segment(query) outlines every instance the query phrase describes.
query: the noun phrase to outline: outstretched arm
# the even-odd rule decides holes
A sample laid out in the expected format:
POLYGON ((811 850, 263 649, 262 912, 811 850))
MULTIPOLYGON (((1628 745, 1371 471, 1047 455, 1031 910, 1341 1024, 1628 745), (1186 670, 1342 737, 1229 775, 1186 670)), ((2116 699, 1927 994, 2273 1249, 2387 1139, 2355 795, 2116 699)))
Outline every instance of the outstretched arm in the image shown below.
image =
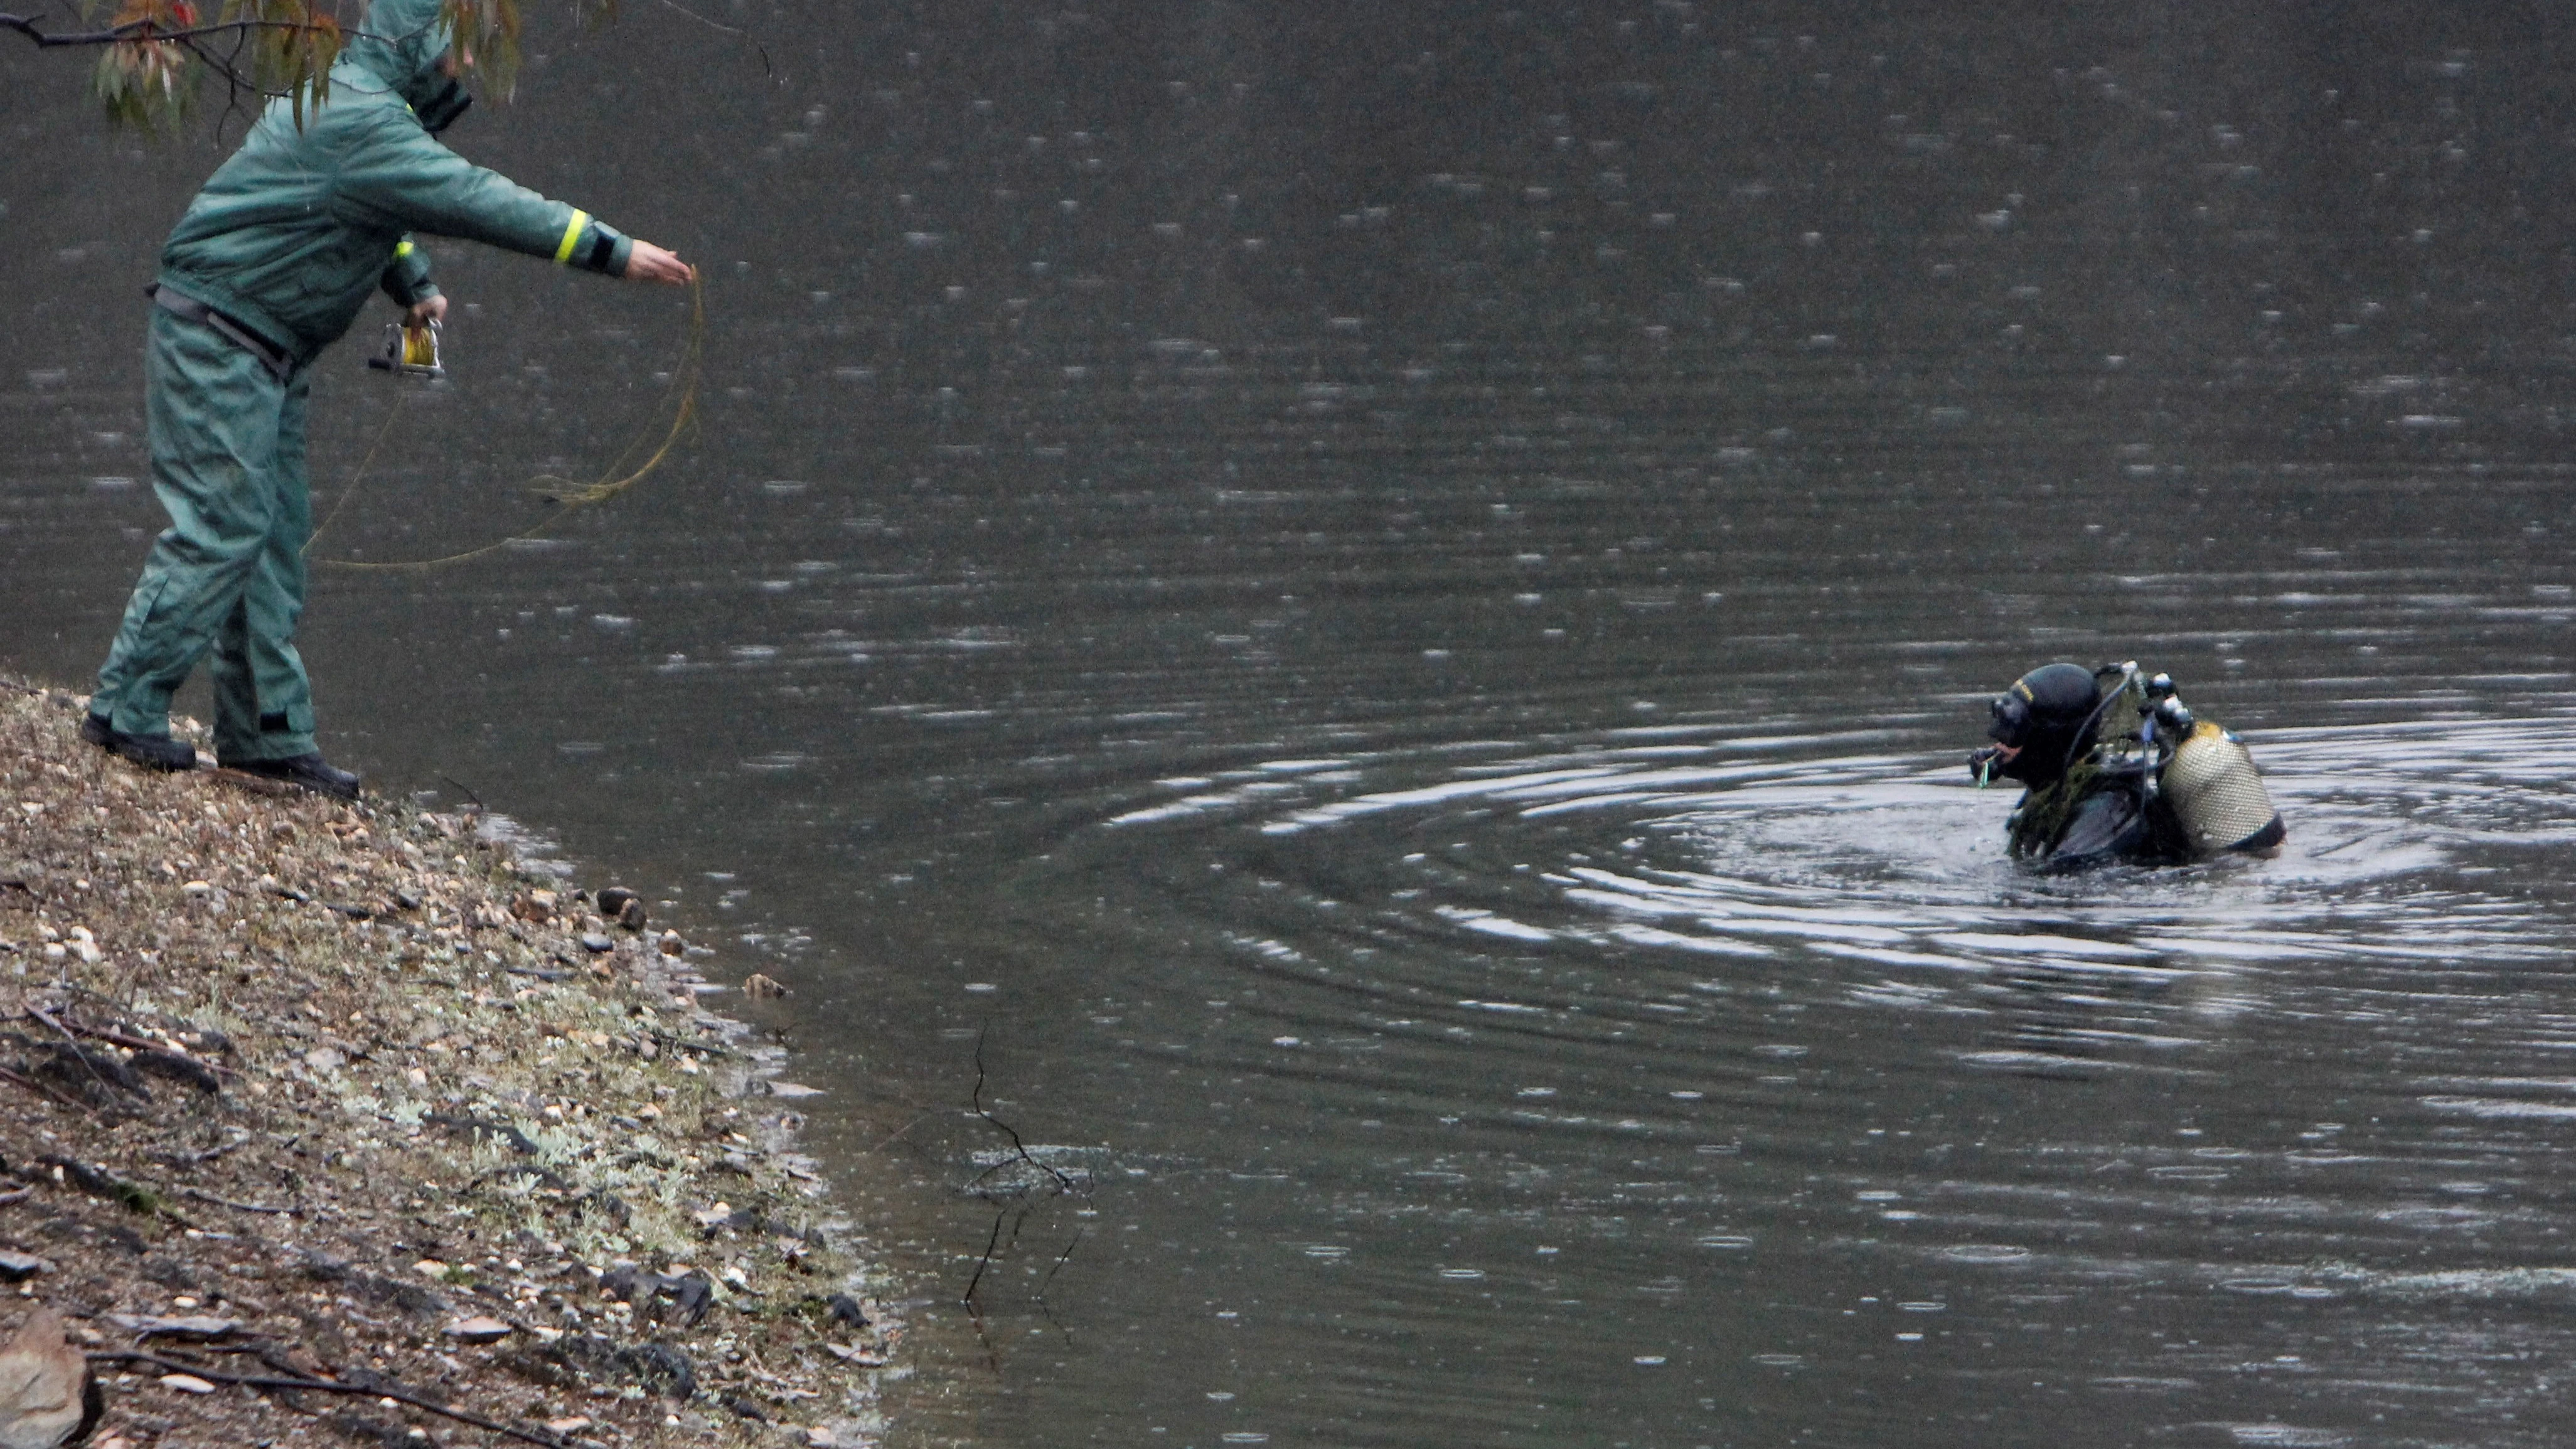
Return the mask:
MULTIPOLYGON (((474 240, 612 276, 628 275, 635 244, 623 234, 566 203, 547 199, 493 171, 473 165, 425 133, 406 113, 369 118, 350 141, 335 175, 331 204, 335 213, 350 223, 397 232, 417 231, 474 240)), ((660 263, 647 261, 646 275, 665 270, 660 263)))

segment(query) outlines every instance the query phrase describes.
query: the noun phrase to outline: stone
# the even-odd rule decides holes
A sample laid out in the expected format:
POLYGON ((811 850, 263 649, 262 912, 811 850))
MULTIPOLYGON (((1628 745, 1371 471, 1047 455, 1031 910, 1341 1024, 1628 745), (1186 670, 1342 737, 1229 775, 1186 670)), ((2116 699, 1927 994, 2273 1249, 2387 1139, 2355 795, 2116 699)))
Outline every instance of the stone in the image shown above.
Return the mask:
POLYGON ((177 1391, 195 1395, 208 1395, 216 1392, 216 1385, 207 1380, 186 1373, 173 1373, 162 1376, 159 1381, 163 1386, 177 1391))
POLYGON ((0 1280, 12 1283, 23 1282, 35 1276, 54 1271, 55 1264, 43 1257, 11 1251, 0 1251, 0 1280))
POLYGON ((600 891, 595 899, 600 915, 630 930, 640 931, 646 923, 646 912, 642 898, 636 891, 620 886, 611 886, 600 891))
POLYGON ((203 1340, 223 1338, 239 1331, 243 1326, 243 1320, 209 1315, 172 1316, 107 1314, 108 1321, 140 1338, 163 1337, 203 1340))
POLYGON ((743 981, 743 991, 755 1000, 784 997, 793 993, 785 985, 764 973, 754 973, 743 981))
POLYGON ((658 941, 658 949, 663 956, 676 958, 684 955, 687 949, 685 939, 675 930, 664 930, 658 941))
POLYGON ((511 1335, 515 1330, 512 1324, 489 1316, 478 1315, 458 1320, 448 1325, 444 1332, 450 1337, 468 1344, 488 1344, 497 1342, 511 1335))
POLYGON ((103 1398, 84 1356, 66 1342, 60 1317, 50 1307, 38 1307, 8 1342, 0 1347, 0 1444, 15 1449, 49 1449, 85 1435, 103 1412, 103 1398))
POLYGON ((579 937, 580 943, 585 949, 594 953, 608 953, 615 949, 615 941, 604 934, 596 932, 586 932, 579 937))
POLYGON ((774 1097, 791 1100, 803 1099, 824 1095, 824 1089, 790 1081, 772 1080, 767 1083, 769 1094, 774 1097))
POLYGON ((668 1344, 644 1343, 617 1351, 616 1362, 635 1376, 647 1391, 685 1402, 695 1395, 698 1385, 693 1363, 686 1354, 668 1344))

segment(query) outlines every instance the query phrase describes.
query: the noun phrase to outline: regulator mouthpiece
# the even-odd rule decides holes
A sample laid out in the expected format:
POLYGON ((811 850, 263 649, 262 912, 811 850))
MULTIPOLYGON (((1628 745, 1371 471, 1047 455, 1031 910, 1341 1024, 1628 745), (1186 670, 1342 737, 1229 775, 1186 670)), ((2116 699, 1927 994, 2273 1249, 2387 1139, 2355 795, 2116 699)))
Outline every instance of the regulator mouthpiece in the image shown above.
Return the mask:
POLYGON ((446 378, 441 355, 439 322, 433 321, 418 327, 411 327, 399 322, 387 324, 385 349, 382 354, 368 359, 369 368, 436 380, 446 378))
POLYGON ((2007 757, 2001 746, 1988 746, 1973 751, 1968 758, 1968 764, 1975 787, 1979 789, 1986 788, 1994 778, 1996 765, 2007 757))

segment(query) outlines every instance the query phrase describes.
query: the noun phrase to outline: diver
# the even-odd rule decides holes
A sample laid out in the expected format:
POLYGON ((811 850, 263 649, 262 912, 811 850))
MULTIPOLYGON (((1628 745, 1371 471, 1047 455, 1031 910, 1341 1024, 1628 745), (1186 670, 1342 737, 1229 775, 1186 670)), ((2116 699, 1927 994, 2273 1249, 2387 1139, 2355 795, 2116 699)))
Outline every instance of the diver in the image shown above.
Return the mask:
POLYGON ((1970 755, 1970 771, 1980 789, 1996 776, 2020 781, 2027 789, 2007 824, 2010 855, 2046 870, 2072 870, 2110 864, 2177 864, 2225 853, 2274 854, 2287 833, 2243 742, 2213 722, 2193 718, 2168 674, 2142 675, 2134 661, 2090 670, 2071 663, 2051 663, 2028 673, 1992 702, 1991 745, 1970 755))

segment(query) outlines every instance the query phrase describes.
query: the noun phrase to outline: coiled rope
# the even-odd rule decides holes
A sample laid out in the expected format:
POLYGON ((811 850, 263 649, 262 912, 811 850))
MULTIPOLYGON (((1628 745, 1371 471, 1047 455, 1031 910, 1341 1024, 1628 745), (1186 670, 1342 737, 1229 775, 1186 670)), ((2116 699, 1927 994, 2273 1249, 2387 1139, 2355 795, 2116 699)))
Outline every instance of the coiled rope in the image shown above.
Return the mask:
MULTIPOLYGON (((313 561, 319 566, 354 571, 419 571, 463 563, 542 537, 578 510, 611 500, 659 469, 694 423, 705 340, 705 313, 702 282, 693 276, 690 282, 691 311, 687 343, 664 396, 673 409, 669 427, 656 444, 650 431, 639 436, 593 482, 583 483, 549 475, 532 479, 528 486, 556 509, 531 528, 465 551, 427 559, 390 561, 324 558, 313 561)), ((408 391, 399 396, 385 423, 330 510, 308 538, 303 550, 307 556, 356 494, 376 456, 403 416, 408 391)))

